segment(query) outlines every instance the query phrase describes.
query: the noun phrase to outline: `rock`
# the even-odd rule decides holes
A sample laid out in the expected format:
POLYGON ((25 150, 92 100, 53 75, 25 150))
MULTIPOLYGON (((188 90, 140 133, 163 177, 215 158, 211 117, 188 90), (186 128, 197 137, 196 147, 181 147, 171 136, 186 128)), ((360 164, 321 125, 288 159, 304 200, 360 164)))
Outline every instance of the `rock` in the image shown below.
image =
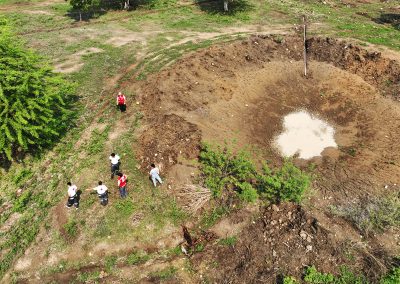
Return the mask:
POLYGON ((307 251, 312 251, 312 246, 311 245, 307 245, 306 248, 307 251))
POLYGON ((309 242, 309 244, 312 240, 313 239, 309 236, 307 236, 307 242, 309 242))
POLYGON ((272 256, 275 257, 277 256, 277 254, 275 250, 272 251, 272 256))
POLYGON ((302 230, 299 235, 300 235, 300 237, 304 240, 306 240, 308 235, 307 234, 306 232, 302 230))
POLYGON ((279 210, 278 205, 277 207, 274 203, 272 206, 272 208, 275 212, 279 212, 279 210))

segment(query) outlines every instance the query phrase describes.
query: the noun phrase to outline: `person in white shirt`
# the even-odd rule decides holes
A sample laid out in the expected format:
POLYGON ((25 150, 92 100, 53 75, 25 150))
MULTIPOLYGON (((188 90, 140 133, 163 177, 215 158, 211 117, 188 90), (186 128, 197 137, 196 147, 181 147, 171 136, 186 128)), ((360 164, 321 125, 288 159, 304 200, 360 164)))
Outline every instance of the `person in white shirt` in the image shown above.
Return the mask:
POLYGON ((66 207, 70 208, 71 207, 74 205, 74 206, 77 210, 79 207, 79 196, 77 190, 77 186, 72 184, 73 183, 69 182, 67 184, 68 188, 68 192, 67 190, 68 195, 68 199, 66 207))
POLYGON ((162 181, 159 175, 160 172, 159 168, 154 165, 156 164, 151 164, 151 168, 150 173, 149 173, 155 187, 156 187, 157 184, 157 180, 161 185, 162 183, 162 181))
POLYGON ((113 153, 112 152, 109 158, 109 159, 111 163, 111 179, 113 179, 114 175, 116 175, 118 173, 120 164, 120 158, 117 154, 113 153))
MULTIPOLYGON (((100 200, 100 204, 104 206, 107 205, 108 201, 108 188, 104 185, 103 185, 102 181, 99 181, 97 186, 94 188, 92 190, 96 191, 100 200)), ((87 190, 91 190, 92 189, 89 189, 87 190)))

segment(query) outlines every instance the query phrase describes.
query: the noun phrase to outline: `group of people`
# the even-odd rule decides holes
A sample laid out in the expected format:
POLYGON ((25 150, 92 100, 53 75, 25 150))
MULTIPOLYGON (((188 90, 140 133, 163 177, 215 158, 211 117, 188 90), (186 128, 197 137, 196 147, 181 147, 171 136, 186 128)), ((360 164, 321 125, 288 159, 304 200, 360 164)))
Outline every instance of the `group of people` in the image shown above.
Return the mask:
MULTIPOLYGON (((117 184, 119 189, 120 197, 125 199, 127 196, 127 190, 126 188, 128 180, 127 176, 120 171, 120 164, 121 164, 119 155, 112 153, 109 158, 111 166, 111 179, 113 179, 115 175, 118 176, 117 184)), ((79 204, 81 191, 77 187, 74 183, 68 182, 67 184, 68 188, 67 192, 68 194, 68 199, 66 207, 70 208, 73 206, 77 209, 79 208, 79 204)), ((85 191, 95 191, 99 198, 100 204, 104 206, 108 204, 108 189, 106 185, 104 185, 102 181, 98 181, 98 185, 92 189, 88 189, 85 191)), ((161 186, 162 182, 160 176, 160 170, 155 164, 151 164, 151 169, 149 174, 155 188, 157 185, 157 181, 161 186)), ((120 91, 117 96, 117 106, 121 112, 126 112, 126 98, 120 91)))

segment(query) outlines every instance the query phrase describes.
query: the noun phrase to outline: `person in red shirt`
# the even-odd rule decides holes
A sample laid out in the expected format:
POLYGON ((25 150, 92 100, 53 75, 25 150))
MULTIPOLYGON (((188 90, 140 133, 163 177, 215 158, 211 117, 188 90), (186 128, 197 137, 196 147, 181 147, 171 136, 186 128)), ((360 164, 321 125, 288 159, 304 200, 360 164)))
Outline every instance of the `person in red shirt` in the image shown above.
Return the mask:
POLYGON ((118 175, 118 185, 121 199, 122 198, 126 198, 127 196, 126 183, 127 185, 127 176, 120 172, 116 175, 118 175))
POLYGON ((121 112, 125 112, 126 110, 126 99, 125 95, 123 95, 120 91, 117 96, 117 106, 120 110, 121 112))

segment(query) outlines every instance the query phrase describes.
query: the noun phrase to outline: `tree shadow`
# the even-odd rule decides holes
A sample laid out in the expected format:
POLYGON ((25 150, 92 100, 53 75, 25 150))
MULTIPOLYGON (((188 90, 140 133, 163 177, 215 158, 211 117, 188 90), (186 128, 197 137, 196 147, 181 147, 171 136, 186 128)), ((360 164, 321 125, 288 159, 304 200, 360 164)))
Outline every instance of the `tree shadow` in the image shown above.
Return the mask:
POLYGON ((400 30, 400 14, 388 13, 386 14, 381 14, 379 18, 374 19, 373 21, 379 24, 391 24, 395 29, 400 30))
POLYGON ((202 0, 196 0, 196 4, 200 7, 201 10, 210 14, 230 15, 234 15, 239 12, 244 12, 252 10, 254 7, 253 5, 249 3, 245 0, 229 0, 228 2, 228 6, 229 10, 228 11, 224 11, 224 4, 223 0, 208 1, 202 0))

